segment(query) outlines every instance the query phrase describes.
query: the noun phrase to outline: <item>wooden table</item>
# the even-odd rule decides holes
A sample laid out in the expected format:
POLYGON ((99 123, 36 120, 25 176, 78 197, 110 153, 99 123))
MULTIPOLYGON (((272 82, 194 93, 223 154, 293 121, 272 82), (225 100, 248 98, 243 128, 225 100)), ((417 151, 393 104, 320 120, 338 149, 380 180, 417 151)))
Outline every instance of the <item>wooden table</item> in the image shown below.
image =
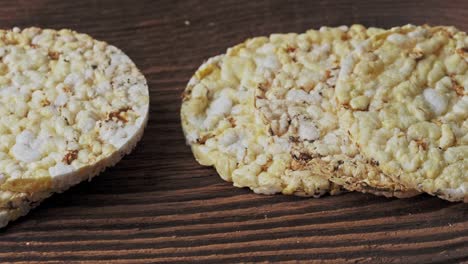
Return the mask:
POLYGON ((0 24, 2 28, 36 26, 58 28, 71 28, 109 42, 123 49, 136 63, 148 79, 151 96, 151 117, 145 136, 133 154, 89 183, 83 183, 62 194, 55 195, 29 214, 0 232, 0 262, 71 262, 108 263, 189 262, 198 260, 203 263, 267 261, 319 261, 325 263, 445 263, 468 262, 468 204, 447 202, 424 195, 407 200, 389 199, 356 193, 320 199, 310 199, 279 195, 273 196, 256 195, 247 190, 234 188, 221 180, 213 169, 199 166, 184 143, 179 120, 180 95, 192 73, 202 61, 249 37, 277 32, 301 32, 313 27, 358 23, 370 26, 388 27, 407 23, 451 24, 468 31, 468 1, 456 1, 347 1, 283 2, 229 1, 0 1, 0 24))

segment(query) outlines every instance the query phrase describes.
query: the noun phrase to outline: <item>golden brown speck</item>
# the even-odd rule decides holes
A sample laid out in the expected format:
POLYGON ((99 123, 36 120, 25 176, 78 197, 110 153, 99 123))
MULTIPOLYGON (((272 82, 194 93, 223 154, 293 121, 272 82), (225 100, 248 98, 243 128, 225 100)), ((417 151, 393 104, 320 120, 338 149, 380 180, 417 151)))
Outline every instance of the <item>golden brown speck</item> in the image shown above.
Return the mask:
POLYGON ((235 118, 234 118, 231 116, 227 118, 228 122, 230 123, 232 127, 235 127, 236 126, 236 122, 235 118))
POLYGON ((296 51, 296 47, 295 47, 288 45, 285 50, 287 51, 285 52, 291 53, 296 51))
POLYGON ((60 56, 60 53, 58 52, 50 51, 49 50, 48 55, 52 60, 58 60, 60 56))
POLYGON ((415 139, 416 144, 424 150, 427 150, 427 143, 425 141, 421 139, 417 139, 416 141, 415 139))
POLYGON ((459 84, 456 80, 454 76, 455 75, 450 75, 450 76, 452 83, 452 88, 458 96, 464 96, 464 87, 459 84))
POLYGON ((41 102, 41 104, 43 107, 48 106, 51 104, 50 101, 46 100, 48 99, 43 99, 41 102))
POLYGON ((63 157, 62 161, 67 164, 69 165, 76 159, 77 159, 79 150, 69 150, 65 156, 63 157))
POLYGON ((125 107, 116 111, 110 112, 106 121, 109 121, 115 119, 122 121, 124 123, 129 122, 124 114, 128 111, 132 109, 129 107, 125 107))

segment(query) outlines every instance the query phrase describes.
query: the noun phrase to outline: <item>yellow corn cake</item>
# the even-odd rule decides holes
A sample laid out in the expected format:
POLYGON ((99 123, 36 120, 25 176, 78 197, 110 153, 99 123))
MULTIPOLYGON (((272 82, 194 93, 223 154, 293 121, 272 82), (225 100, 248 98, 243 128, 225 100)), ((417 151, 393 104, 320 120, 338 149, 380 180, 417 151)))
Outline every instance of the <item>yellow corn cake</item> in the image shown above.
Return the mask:
POLYGON ((368 159, 373 159, 378 168, 384 173, 407 187, 432 194, 451 201, 468 201, 467 191, 468 187, 468 40, 467 34, 452 27, 437 27, 409 25, 390 29, 371 38, 342 60, 336 91, 336 97, 343 112, 340 116, 340 126, 347 130, 362 156, 368 159))
POLYGON ((373 160, 362 156, 358 149, 350 139, 346 130, 341 129, 338 122, 339 108, 335 99, 335 87, 340 67, 341 58, 348 55, 351 51, 357 48, 369 37, 383 31, 382 29, 372 28, 367 29, 360 25, 354 25, 350 27, 343 26, 336 28, 323 27, 318 30, 310 30, 303 34, 272 35, 269 42, 262 47, 279 65, 278 70, 271 74, 260 72, 257 85, 255 100, 256 108, 260 113, 274 141, 288 141, 287 151, 289 155, 287 171, 296 174, 302 174, 306 177, 318 177, 344 187, 349 190, 372 193, 387 196, 408 197, 418 193, 393 180, 380 171, 373 160))
POLYGON ((215 166, 222 179, 233 182, 236 187, 248 187, 258 193, 270 194, 279 193, 318 197, 327 193, 338 194, 343 186, 347 189, 389 196, 407 197, 419 193, 394 181, 379 170, 373 160, 363 158, 350 140, 347 132, 338 127, 338 106, 334 97, 334 90, 341 58, 357 47, 370 35, 379 33, 384 30, 373 28, 368 30, 356 24, 350 28, 346 27, 311 30, 303 34, 273 34, 269 38, 263 37, 253 38, 228 50, 227 54, 210 59, 198 69, 185 90, 181 113, 182 124, 187 141, 200 165, 215 166))
POLYGON ((266 194, 283 193, 317 197, 330 191, 334 194, 339 193, 339 187, 331 186, 329 182, 319 177, 308 177, 296 174, 285 174, 289 158, 286 147, 287 142, 274 142, 268 134, 267 128, 260 119, 255 116, 254 98, 255 88, 254 73, 258 67, 263 67, 267 71, 276 71, 275 64, 257 48, 268 42, 268 38, 258 37, 247 41, 228 50, 226 55, 221 55, 210 59, 200 67, 190 81, 183 95, 183 101, 181 111, 182 126, 188 143, 191 147, 195 157, 200 164, 208 166, 214 166, 223 180, 232 182, 236 187, 247 187, 258 193, 266 194))

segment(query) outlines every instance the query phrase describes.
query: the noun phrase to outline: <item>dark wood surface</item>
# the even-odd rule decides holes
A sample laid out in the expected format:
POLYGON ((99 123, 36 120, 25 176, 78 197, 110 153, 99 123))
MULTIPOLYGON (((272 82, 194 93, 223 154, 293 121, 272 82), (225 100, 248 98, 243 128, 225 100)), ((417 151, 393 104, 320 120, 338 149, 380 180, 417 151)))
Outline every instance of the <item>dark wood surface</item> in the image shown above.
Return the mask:
POLYGON ((120 47, 133 59, 148 79, 151 97, 151 116, 144 138, 135 151, 116 166, 88 183, 83 183, 62 194, 55 195, 29 214, 0 231, 0 262, 69 262, 109 263, 190 262, 213 263, 236 262, 281 262, 366 263, 449 263, 468 262, 468 204, 446 202, 426 195, 406 200, 390 199, 355 193, 320 199, 309 199, 286 196, 261 196, 244 189, 237 189, 222 181, 213 169, 199 166, 185 145, 179 121, 180 95, 192 73, 202 61, 249 37, 277 32, 300 32, 313 27, 358 23, 370 26, 387 27, 409 23, 451 24, 468 31, 468 1, 303 1, 274 1, 268 2, 238 1, 29 1, 0 1, 0 28, 36 26, 75 29, 120 47))

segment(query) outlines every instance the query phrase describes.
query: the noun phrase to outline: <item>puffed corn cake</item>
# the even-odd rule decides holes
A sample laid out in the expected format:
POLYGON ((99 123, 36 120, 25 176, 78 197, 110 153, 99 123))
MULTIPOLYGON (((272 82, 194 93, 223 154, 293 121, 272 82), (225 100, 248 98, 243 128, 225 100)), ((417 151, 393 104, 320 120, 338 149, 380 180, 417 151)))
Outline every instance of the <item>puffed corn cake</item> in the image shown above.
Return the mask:
POLYGON ((437 196, 450 201, 461 201, 468 202, 468 71, 468 39, 467 34, 452 27, 441 26, 437 27, 408 25, 390 29, 367 40, 357 49, 342 60, 336 91, 336 98, 343 112, 340 116, 340 126, 349 131, 350 137, 359 149, 360 154, 368 159, 373 159, 380 170, 405 186, 437 196))
POLYGON ((255 105, 268 129, 270 137, 275 141, 287 142, 286 147, 289 154, 286 171, 319 177, 353 191, 368 192, 380 195, 403 197, 414 196, 417 192, 388 177, 380 171, 372 159, 361 156, 357 148, 351 141, 346 130, 341 129, 338 123, 338 106, 334 98, 336 82, 342 57, 348 54, 370 36, 380 33, 384 29, 372 28, 367 29, 360 25, 354 25, 349 28, 345 26, 336 28, 323 27, 318 30, 310 30, 303 34, 274 35, 260 47, 275 65, 274 71, 262 72, 261 68, 255 73, 258 74, 255 98, 255 105))
POLYGON ((182 125, 187 142, 191 146, 193 154, 199 163, 206 166, 214 166, 223 180, 232 182, 235 187, 248 187, 257 193, 270 194, 281 192, 285 194, 308 195, 319 196, 327 192, 338 193, 340 188, 335 186, 330 186, 327 181, 317 177, 285 173, 287 162, 289 155, 285 150, 283 143, 273 142, 267 133, 266 126, 255 117, 254 102, 255 82, 252 78, 258 64, 267 72, 272 65, 268 57, 257 49, 269 40, 261 37, 249 40, 228 50, 226 55, 221 55, 210 59, 199 68, 189 82, 183 96, 181 111, 182 125))
POLYGON ((113 165, 132 149, 141 137, 148 117, 149 97, 146 80, 133 63, 124 53, 115 47, 94 39, 87 35, 64 29, 58 31, 49 29, 29 28, 21 30, 16 28, 12 30, 0 30, 0 123, 0 205, 0 209, 13 210, 12 205, 30 200, 36 196, 46 197, 53 192, 60 192, 79 182, 91 178, 109 166, 113 165))
MULTIPOLYGON (((363 26, 354 26, 350 28, 323 28, 319 31, 312 30, 304 34, 273 34, 270 38, 260 37, 251 39, 228 50, 227 55, 213 58, 201 66, 189 83, 185 92, 181 112, 182 123, 187 140, 197 160, 203 165, 214 165, 221 177, 239 187, 248 187, 258 193, 270 194, 278 192, 297 195, 318 197, 328 192, 336 195, 340 190, 340 185, 344 185, 347 189, 391 196, 407 197, 417 193, 387 178, 357 155, 354 146, 349 146, 346 133, 338 134, 338 122, 335 109, 335 101, 331 100, 340 56, 350 51, 352 45, 356 45, 367 38, 368 31, 363 26), (324 85, 328 85, 328 96, 316 98, 315 102, 323 101, 324 105, 316 105, 319 109, 311 115, 306 110, 311 103, 310 98, 321 93, 324 85), (321 128, 321 136, 319 131, 311 131, 314 123, 327 124, 321 128), (330 85, 321 79, 324 72, 330 75, 326 79, 330 85), (355 171, 364 171, 370 175, 358 174, 361 178, 356 177, 355 171), (294 73, 290 72, 292 66, 303 69, 294 73), (333 52, 323 50, 326 45, 332 46, 333 52), (314 75, 318 77, 319 82, 309 79, 314 75), (296 61, 297 57, 302 61, 307 60, 306 65, 296 61), (346 164, 338 170, 334 169, 342 163, 346 164), (329 143, 331 136, 335 137, 335 142, 329 143), (314 137, 315 144, 310 144, 312 140, 308 137, 314 137), (307 124, 307 129, 298 126, 307 124), (329 181, 335 175, 335 181, 329 181)), ((370 33, 382 31, 378 29, 370 29, 370 33)))

